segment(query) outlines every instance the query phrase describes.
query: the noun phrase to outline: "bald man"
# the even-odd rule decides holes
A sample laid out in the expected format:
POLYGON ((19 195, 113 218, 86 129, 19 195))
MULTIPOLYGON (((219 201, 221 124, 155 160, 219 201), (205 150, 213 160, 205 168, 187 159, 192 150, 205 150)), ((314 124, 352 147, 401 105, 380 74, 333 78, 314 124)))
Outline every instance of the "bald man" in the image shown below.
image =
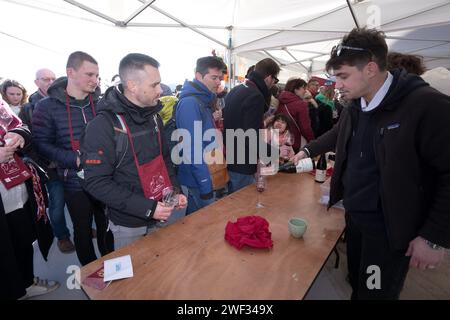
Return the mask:
POLYGON ((29 98, 29 102, 23 107, 19 115, 22 120, 28 127, 31 131, 32 114, 36 103, 47 96, 47 91, 48 89, 55 79, 55 74, 49 69, 44 68, 40 69, 36 72, 36 77, 34 81, 39 90, 35 91, 29 98))

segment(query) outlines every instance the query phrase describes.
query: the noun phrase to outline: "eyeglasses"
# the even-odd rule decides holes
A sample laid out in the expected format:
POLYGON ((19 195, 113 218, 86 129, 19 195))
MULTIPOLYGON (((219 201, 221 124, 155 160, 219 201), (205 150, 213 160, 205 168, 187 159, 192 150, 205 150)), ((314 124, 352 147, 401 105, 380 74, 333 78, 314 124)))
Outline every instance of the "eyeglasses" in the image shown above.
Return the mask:
POLYGON ((55 81, 55 78, 40 78, 38 79, 44 82, 51 82, 55 81))
POLYGON ((341 56, 343 50, 345 50, 362 51, 369 52, 372 56, 372 52, 369 50, 364 48, 348 46, 340 44, 339 44, 335 46, 334 46, 331 51, 331 56, 333 57, 337 57, 341 56))
POLYGON ((276 76, 272 75, 273 81, 274 79, 274 84, 276 84, 280 81, 279 80, 276 76))

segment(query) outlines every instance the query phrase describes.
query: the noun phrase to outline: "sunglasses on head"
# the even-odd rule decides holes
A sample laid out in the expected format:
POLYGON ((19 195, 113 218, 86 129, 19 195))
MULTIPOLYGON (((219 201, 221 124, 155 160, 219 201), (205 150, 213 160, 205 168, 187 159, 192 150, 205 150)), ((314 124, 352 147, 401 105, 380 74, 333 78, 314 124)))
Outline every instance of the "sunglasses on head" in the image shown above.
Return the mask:
POLYGON ((349 50, 363 52, 368 52, 371 54, 373 53, 369 50, 364 48, 358 47, 347 46, 345 45, 339 44, 335 46, 334 46, 331 51, 331 56, 334 57, 340 57, 343 52, 343 50, 349 50))

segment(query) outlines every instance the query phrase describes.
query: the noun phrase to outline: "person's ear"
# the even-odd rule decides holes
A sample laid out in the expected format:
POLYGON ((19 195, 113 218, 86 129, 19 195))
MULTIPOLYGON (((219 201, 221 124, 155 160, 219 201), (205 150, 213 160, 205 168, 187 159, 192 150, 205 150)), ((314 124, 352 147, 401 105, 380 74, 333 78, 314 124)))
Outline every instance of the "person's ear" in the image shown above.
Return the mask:
POLYGON ((201 81, 203 80, 203 75, 201 73, 197 72, 196 71, 195 76, 196 80, 201 81))
POLYGON ((373 61, 371 61, 366 65, 366 69, 365 67, 368 76, 371 78, 378 74, 380 72, 378 64, 373 61))
POLYGON ((128 80, 126 81, 126 85, 127 91, 128 91, 134 95, 136 94, 137 88, 137 82, 133 80, 128 80))

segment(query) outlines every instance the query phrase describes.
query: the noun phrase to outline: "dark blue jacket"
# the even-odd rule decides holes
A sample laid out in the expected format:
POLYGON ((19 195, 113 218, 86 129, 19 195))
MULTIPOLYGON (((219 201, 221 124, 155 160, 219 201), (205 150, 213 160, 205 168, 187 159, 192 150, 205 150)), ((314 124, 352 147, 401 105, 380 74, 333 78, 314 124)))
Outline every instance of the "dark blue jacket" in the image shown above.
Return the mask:
MULTIPOLYGON (((65 91, 67 86, 67 77, 61 77, 54 82, 48 90, 48 97, 38 102, 35 107, 32 120, 34 142, 38 152, 46 158, 57 163, 57 169, 59 177, 64 183, 65 190, 70 192, 82 190, 76 174, 77 169, 76 160, 79 152, 72 150, 65 91)), ((88 98, 83 106, 76 105, 74 99, 70 98, 70 106, 71 120, 74 140, 79 140, 88 122, 95 117, 88 98)), ((97 88, 92 95, 94 110, 101 90, 97 88)))
POLYGON ((203 150, 212 143, 209 141, 203 141, 203 136, 206 130, 210 129, 214 129, 212 114, 209 108, 210 103, 215 100, 216 95, 210 91, 207 87, 195 79, 193 82, 185 81, 176 110, 176 120, 177 128, 189 131, 190 135, 190 145, 186 139, 183 139, 183 147, 186 151, 189 145, 191 148, 190 163, 181 163, 178 168, 178 181, 183 185, 199 189, 202 195, 210 194, 213 190, 211 179, 207 164, 204 163, 203 150), (195 120, 201 122, 202 131, 197 133, 194 129, 195 120), (196 144, 201 146, 201 150, 196 150, 198 161, 195 158, 194 147, 196 144), (201 133, 201 136, 196 134, 201 133))

